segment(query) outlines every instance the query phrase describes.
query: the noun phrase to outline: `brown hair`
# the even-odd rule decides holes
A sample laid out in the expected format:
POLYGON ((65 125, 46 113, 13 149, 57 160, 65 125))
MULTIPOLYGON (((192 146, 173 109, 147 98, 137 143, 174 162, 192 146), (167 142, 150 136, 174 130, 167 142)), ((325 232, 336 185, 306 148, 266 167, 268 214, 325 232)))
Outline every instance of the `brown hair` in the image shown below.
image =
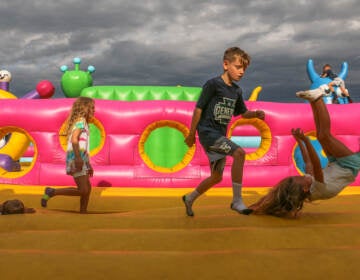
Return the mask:
POLYGON ((267 195, 260 199, 259 203, 255 203, 260 205, 254 210, 255 214, 265 214, 272 215, 280 217, 296 217, 299 211, 302 209, 304 201, 309 201, 309 193, 304 192, 302 185, 294 182, 293 177, 287 177, 279 182, 278 184, 271 189, 267 195))
POLYGON ((232 62, 238 57, 239 57, 241 62, 244 67, 245 68, 246 68, 250 65, 251 59, 251 57, 243 50, 237 47, 231 47, 226 50, 225 50, 223 58, 224 62, 226 60, 230 62, 232 62))
POLYGON ((324 69, 329 67, 331 70, 332 66, 329 64, 325 64, 325 66, 324 64, 322 68, 322 72, 321 76, 323 76, 327 73, 326 72, 324 69))
POLYGON ((70 113, 67 119, 67 124, 64 130, 62 135, 69 135, 73 126, 76 121, 82 118, 86 119, 89 113, 90 108, 91 110, 91 105, 94 105, 94 100, 91 98, 87 97, 83 97, 81 96, 76 99, 72 106, 71 112, 70 113))

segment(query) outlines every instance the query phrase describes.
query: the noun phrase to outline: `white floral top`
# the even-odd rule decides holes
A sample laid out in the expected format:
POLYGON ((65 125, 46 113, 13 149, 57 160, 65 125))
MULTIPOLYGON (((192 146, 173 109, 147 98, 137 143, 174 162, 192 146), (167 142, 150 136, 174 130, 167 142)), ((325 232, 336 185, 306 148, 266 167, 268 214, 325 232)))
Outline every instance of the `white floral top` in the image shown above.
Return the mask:
POLYGON ((68 137, 66 157, 66 173, 70 175, 74 174, 76 172, 75 163, 75 155, 73 149, 72 143, 71 141, 72 135, 75 129, 81 129, 81 133, 79 139, 79 149, 81 158, 82 158, 87 169, 90 167, 89 160, 89 128, 87 123, 85 119, 81 118, 74 124, 71 132, 69 136, 68 137))

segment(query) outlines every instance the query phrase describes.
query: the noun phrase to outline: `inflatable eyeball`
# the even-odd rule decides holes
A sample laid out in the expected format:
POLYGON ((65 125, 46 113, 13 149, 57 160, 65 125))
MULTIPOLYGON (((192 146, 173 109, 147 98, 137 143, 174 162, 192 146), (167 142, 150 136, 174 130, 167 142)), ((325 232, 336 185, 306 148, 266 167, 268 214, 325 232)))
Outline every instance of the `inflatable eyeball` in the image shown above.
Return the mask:
POLYGON ((11 134, 9 133, 7 134, 2 138, 0 140, 0 148, 4 147, 7 143, 9 140, 11 136, 11 134))
POLYGON ((6 143, 5 137, 1 139, 0 140, 0 148, 4 147, 6 143))
POLYGON ((11 73, 9 71, 5 70, 0 70, 0 82, 10 82, 12 78, 11 75, 11 73))

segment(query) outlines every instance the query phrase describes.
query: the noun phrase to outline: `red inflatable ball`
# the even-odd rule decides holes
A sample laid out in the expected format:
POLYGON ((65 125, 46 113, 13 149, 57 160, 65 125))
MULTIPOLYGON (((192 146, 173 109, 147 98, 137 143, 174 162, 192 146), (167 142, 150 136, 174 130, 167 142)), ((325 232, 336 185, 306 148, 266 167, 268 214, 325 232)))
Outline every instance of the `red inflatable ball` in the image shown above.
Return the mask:
POLYGON ((55 91, 55 87, 54 86, 50 81, 47 80, 43 80, 39 82, 36 87, 36 90, 39 94, 41 98, 42 99, 46 99, 52 97, 55 91))

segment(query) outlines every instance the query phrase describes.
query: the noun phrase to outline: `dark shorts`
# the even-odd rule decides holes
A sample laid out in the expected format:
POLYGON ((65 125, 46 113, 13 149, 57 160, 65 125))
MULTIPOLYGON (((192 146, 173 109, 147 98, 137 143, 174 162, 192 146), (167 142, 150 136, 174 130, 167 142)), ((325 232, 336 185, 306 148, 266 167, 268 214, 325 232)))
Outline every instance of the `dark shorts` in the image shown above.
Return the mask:
POLYGON ((208 156, 211 168, 211 172, 216 171, 222 174, 225 166, 226 160, 226 156, 231 156, 234 152, 236 149, 240 148, 239 146, 227 138, 223 136, 216 140, 214 144, 215 145, 210 146, 206 151, 207 156, 208 156))

